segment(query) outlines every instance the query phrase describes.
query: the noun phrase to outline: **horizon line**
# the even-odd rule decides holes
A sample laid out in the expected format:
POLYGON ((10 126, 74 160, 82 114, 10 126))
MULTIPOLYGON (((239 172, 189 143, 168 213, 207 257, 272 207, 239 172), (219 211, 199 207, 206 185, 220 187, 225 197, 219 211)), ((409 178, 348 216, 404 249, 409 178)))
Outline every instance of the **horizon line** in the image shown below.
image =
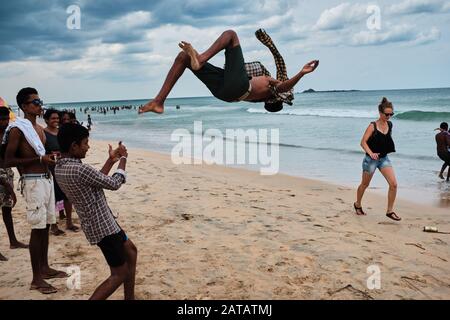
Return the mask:
MULTIPOLYGON (((436 87, 434 88, 420 88, 386 89, 339 89, 317 90, 313 89, 313 88, 305 89, 303 91, 312 89, 315 90, 316 93, 326 92, 327 93, 335 91, 355 91, 362 92, 381 91, 385 91, 420 90, 446 89, 450 89, 450 87, 436 87)), ((135 98, 131 99, 126 99, 104 100, 78 101, 58 102, 52 102, 46 103, 46 105, 57 104, 69 104, 90 103, 96 103, 94 102, 103 103, 107 102, 128 101, 137 101, 146 100, 150 101, 152 98, 135 98)), ((207 98, 214 98, 214 96, 199 96, 177 97, 167 98, 167 100, 180 99, 184 99, 207 98)), ((293 94, 303 94, 303 92, 298 91, 293 94)), ((10 105, 16 107, 16 105, 10 105)), ((312 93, 307 93, 310 94, 312 93)))

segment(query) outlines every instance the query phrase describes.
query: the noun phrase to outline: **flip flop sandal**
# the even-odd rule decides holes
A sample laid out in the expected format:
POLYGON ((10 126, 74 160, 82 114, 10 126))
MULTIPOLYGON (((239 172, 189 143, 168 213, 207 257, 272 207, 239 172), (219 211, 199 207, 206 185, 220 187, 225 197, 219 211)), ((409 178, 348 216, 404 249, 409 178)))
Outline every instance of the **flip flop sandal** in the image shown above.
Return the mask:
POLYGON ((57 291, 57 289, 51 286, 48 286, 40 287, 36 285, 31 285, 30 288, 30 290, 36 290, 43 294, 49 294, 56 293, 57 291))
POLYGON ((354 202, 354 207, 355 211, 358 216, 362 215, 366 215, 367 214, 363 211, 362 207, 357 207, 355 203, 354 202), (358 213, 358 209, 359 211, 362 213, 358 213))
POLYGON ((387 213, 386 216, 395 221, 399 221, 402 219, 394 212, 390 212, 392 213, 387 213))

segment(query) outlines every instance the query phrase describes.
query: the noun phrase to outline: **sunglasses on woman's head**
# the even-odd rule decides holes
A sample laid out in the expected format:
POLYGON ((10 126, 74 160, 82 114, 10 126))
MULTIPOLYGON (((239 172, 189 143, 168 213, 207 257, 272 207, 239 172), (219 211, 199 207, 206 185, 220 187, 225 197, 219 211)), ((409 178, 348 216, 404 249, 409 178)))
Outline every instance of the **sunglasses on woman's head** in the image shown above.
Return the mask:
POLYGON ((43 100, 39 99, 34 99, 34 100, 27 102, 26 103, 26 104, 30 104, 30 103, 36 106, 43 106, 44 102, 43 104, 43 100))
POLYGON ((384 113, 385 116, 390 117, 394 116, 394 113, 384 113))

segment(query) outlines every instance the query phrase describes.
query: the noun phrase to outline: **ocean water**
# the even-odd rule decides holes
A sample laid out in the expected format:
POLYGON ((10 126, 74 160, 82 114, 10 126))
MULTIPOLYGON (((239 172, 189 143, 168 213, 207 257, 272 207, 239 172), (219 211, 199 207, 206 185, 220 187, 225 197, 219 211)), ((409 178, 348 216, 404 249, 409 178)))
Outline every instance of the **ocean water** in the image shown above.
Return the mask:
MULTIPOLYGON (((435 134, 440 122, 445 121, 450 122, 450 88, 438 89, 398 90, 343 92, 297 93, 292 107, 286 106, 280 113, 272 114, 265 112, 262 104, 242 103, 226 103, 211 97, 168 99, 166 103, 166 110, 163 115, 147 114, 139 116, 135 110, 120 110, 114 115, 111 111, 105 115, 90 111, 94 125, 91 135, 94 139, 105 140, 122 140, 130 147, 137 147, 165 153, 170 153, 178 141, 171 141, 171 134, 177 129, 185 129, 194 134, 194 121, 202 121, 203 133, 208 129, 217 129, 225 135, 226 129, 279 129, 279 172, 291 175, 315 179, 356 188, 360 182, 364 153, 359 145, 362 136, 369 123, 377 119, 378 115, 377 107, 379 102, 385 96, 394 103, 395 112, 393 134, 397 152, 390 156, 396 173, 399 185, 399 197, 419 202, 444 207, 450 206, 450 184, 438 179, 437 174, 442 164, 436 155, 435 134)), ((46 105, 60 109, 73 108, 78 109, 77 118, 86 123, 87 114, 79 112, 79 108, 98 106, 143 105, 147 100, 130 100, 126 101, 84 102, 46 105)), ((378 171, 374 177, 371 187, 376 192, 387 193, 387 183, 378 171)), ((260 170, 256 165, 240 165, 253 170, 260 170)), ((248 147, 252 144, 247 141, 240 141, 248 147)))

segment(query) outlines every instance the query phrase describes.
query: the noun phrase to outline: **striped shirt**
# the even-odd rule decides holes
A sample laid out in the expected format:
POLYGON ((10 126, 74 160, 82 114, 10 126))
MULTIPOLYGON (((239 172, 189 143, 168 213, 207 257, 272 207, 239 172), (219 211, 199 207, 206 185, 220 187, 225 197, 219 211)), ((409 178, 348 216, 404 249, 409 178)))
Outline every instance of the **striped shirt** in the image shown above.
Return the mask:
POLYGON ((125 171, 119 169, 111 176, 105 175, 91 166, 83 163, 79 159, 71 158, 63 158, 58 161, 55 168, 55 177, 61 189, 73 204, 80 219, 81 227, 84 232, 86 237, 90 244, 96 244, 101 241, 104 237, 120 232, 120 228, 116 221, 111 210, 108 205, 103 189, 114 190, 118 190, 122 184, 126 182, 126 175, 125 171))

